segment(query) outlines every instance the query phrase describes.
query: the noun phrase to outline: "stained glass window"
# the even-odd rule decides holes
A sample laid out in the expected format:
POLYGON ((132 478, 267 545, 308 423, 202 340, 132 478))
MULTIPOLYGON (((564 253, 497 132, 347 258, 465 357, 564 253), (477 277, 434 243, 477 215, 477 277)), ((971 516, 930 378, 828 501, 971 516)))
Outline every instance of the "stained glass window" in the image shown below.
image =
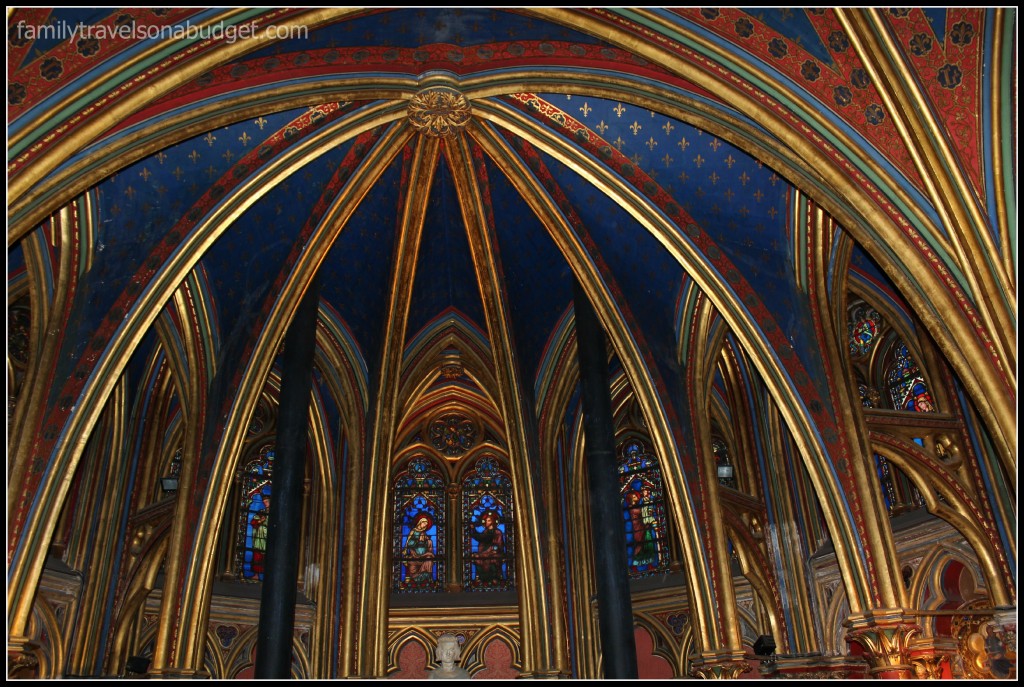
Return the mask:
POLYGON ((444 455, 450 457, 460 456, 467 451, 474 445, 476 437, 476 427, 470 419, 458 414, 451 414, 435 419, 430 426, 430 434, 433 446, 444 455))
POLYGON ((905 344, 901 341, 897 341, 893 349, 891 360, 888 365, 885 377, 894 410, 906 410, 920 412, 934 412, 935 406, 924 379, 917 365, 911 356, 905 344))
POLYGON ((393 573, 393 589, 402 592, 432 592, 441 590, 445 577, 445 493, 446 481, 433 463, 423 455, 411 458, 406 469, 396 477, 394 491, 395 495, 393 573))
POLYGON ((876 408, 880 399, 880 395, 877 390, 873 389, 862 382, 858 382, 858 391, 862 406, 865 408, 876 408))
POLYGON ((881 319, 878 313, 861 300, 850 312, 848 325, 849 341, 849 349, 852 357, 859 358, 868 354, 875 345, 881 325, 881 319))
POLYGON ((464 479, 462 485, 462 512, 464 537, 463 552, 463 587, 469 591, 502 591, 514 588, 514 541, 512 484, 510 479, 493 456, 484 456, 478 460, 475 466, 464 479))
POLYGON ((627 542, 627 557, 629 574, 634 577, 646 576, 667 570, 670 563, 662 483, 657 459, 644 443, 636 439, 630 439, 620 445, 618 467, 623 518, 627 542))
POLYGON ((267 443, 256 450, 254 456, 243 468, 241 480, 242 496, 236 546, 237 566, 241 579, 254 582, 263 580, 265 554, 266 550, 268 518, 272 493, 271 481, 274 456, 273 444, 267 443))

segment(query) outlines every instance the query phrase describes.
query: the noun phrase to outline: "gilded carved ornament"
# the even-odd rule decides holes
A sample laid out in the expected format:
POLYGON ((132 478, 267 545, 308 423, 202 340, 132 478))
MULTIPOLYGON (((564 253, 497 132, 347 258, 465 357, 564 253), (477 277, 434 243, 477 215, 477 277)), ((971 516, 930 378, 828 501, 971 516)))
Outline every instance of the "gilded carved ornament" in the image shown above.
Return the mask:
POLYGON ((413 127, 418 131, 428 136, 440 138, 450 137, 467 124, 472 115, 472 108, 466 96, 454 88, 443 86, 435 86, 421 90, 413 96, 408 107, 408 118, 413 127))
POLYGON ((743 674, 752 671, 752 667, 746 660, 726 660, 722 661, 706 662, 702 664, 692 666, 691 671, 692 676, 704 679, 739 679, 743 674))
POLYGON ((870 626, 850 630, 847 634, 847 641, 856 642, 865 649, 865 657, 871 666, 870 673, 875 673, 893 670, 911 671, 909 643, 912 637, 920 632, 920 626, 910 623, 899 622, 882 626, 870 626))

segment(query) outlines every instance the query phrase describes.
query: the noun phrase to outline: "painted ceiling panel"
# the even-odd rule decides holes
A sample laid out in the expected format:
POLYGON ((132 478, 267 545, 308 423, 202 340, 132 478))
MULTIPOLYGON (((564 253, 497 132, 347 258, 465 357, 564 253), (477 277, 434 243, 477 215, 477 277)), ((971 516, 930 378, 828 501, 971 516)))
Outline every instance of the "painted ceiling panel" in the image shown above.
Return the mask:
POLYGON ((454 184, 446 159, 441 155, 429 198, 417 265, 408 325, 406 329, 407 338, 412 339, 431 321, 447 308, 455 308, 482 330, 487 327, 467 237, 454 184))
POLYGON ((487 168, 493 203, 494 217, 502 268, 506 281, 506 293, 516 348, 522 373, 529 376, 527 386, 532 387, 548 337, 572 300, 572 275, 568 264, 547 232, 526 202, 514 189, 504 174, 488 161, 487 168))
POLYGON ((596 39, 579 32, 538 19, 496 9, 464 7, 460 8, 415 8, 381 9, 364 18, 356 18, 341 24, 330 24, 312 29, 306 38, 284 41, 248 55, 246 59, 299 51, 367 46, 374 48, 414 48, 437 44, 472 46, 519 40, 561 40, 577 42, 596 43, 596 39))
POLYGON ((583 225, 582 229, 596 245, 599 258, 610 268, 613 283, 608 283, 627 316, 635 318, 640 330, 633 335, 639 334, 665 372, 675 368, 674 353, 676 345, 675 321, 676 297, 684 273, 680 264, 649 232, 641 231, 635 219, 612 199, 553 159, 547 158, 547 166, 558 185, 567 192, 583 225))
POLYGON ((322 298, 333 305, 352 331, 373 377, 381 362, 381 348, 391 283, 392 262, 396 235, 398 201, 401 182, 401 163, 399 159, 391 164, 361 203, 332 246, 320 271, 322 298))
POLYGON ((206 270, 218 306, 224 337, 235 328, 247 329, 258 323, 254 320, 268 294, 267 288, 278 274, 289 269, 285 262, 295 244, 300 232, 310 219, 310 209, 317 201, 334 171, 343 158, 348 146, 339 146, 329 151, 283 180, 242 214, 214 243, 203 257, 202 264, 206 270))

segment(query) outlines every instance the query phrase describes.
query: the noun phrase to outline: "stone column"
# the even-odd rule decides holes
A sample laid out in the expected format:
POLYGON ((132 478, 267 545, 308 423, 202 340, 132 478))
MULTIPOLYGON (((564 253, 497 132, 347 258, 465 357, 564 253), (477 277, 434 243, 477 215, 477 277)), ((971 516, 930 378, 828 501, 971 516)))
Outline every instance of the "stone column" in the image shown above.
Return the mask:
POLYGON ((607 349, 605 335, 589 300, 578 282, 574 282, 574 308, 577 351, 580 370, 586 456, 587 464, 600 635, 605 679, 636 679, 638 675, 631 600, 627 570, 626 543, 619 486, 609 380, 607 349))
POLYGON ((312 374, 320 289, 315 276, 294 316, 286 335, 283 356, 277 440, 272 478, 272 500, 268 515, 268 528, 265 563, 257 638, 254 678, 291 678, 292 646, 297 589, 303 491, 312 374))

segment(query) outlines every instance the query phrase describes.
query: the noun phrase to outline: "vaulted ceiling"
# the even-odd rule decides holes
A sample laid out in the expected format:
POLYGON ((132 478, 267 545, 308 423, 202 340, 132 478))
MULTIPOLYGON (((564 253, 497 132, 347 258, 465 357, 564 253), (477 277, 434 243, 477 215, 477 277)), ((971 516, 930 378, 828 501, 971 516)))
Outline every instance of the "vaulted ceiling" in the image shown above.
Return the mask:
MULTIPOLYGON (((1006 214, 1015 127, 992 95, 1014 72, 1006 57, 1014 22, 984 9, 877 10, 863 16, 829 9, 339 9, 26 9, 8 15, 8 289, 19 289, 29 262, 49 264, 49 276, 32 288, 52 290, 65 244, 47 237, 74 224, 77 281, 67 316, 47 411, 55 427, 88 393, 103 394, 100 372, 134 367, 139 378, 154 349, 175 339, 150 327, 161 318, 183 338, 200 337, 207 361, 189 361, 190 373, 225 391, 254 370, 253 353, 277 348, 284 327, 314 275, 319 274, 322 318, 329 318, 366 410, 391 346, 414 353, 419 339, 454 322, 464 338, 491 350, 506 327, 520 387, 539 394, 572 302, 573 278, 581 279, 609 329, 619 322, 657 385, 677 376, 689 329, 685 313, 696 289, 707 293, 743 342, 805 387, 803 403, 830 396, 807 296, 808 240, 804 213, 808 197, 833 216, 856 243, 833 268, 911 306, 947 354, 997 435, 1014 411, 1015 231, 1006 214), (253 37, 168 34, 146 41, 127 29, 188 26, 256 27, 253 37), (942 141, 943 159, 921 157, 928 137, 942 141), (76 37, 34 31, 42 25, 80 28, 76 37), (972 212, 957 214, 943 198, 953 191, 972 212), (185 282, 193 301, 175 305, 173 293, 185 282), (1007 398, 983 398, 984 387, 1005 389, 1007 398), (872 58, 872 40, 888 48, 887 58, 872 58), (919 101, 897 99, 908 88, 919 101)), ((847 245, 827 236, 815 245, 847 245)))

